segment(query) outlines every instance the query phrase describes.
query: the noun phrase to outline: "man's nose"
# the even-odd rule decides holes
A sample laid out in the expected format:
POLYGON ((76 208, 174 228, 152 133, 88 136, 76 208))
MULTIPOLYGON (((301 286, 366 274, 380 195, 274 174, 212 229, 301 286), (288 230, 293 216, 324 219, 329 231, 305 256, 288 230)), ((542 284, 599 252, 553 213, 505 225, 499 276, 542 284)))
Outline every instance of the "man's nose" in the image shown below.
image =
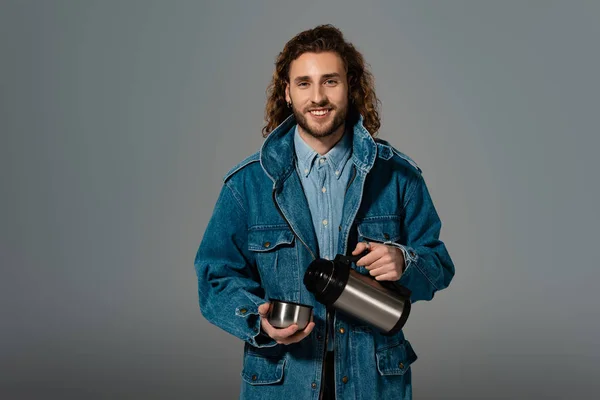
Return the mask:
POLYGON ((326 96, 324 90, 324 88, 320 85, 318 85, 313 88, 313 90, 311 94, 311 99, 313 103, 317 104, 321 104, 325 102, 326 100, 326 96))

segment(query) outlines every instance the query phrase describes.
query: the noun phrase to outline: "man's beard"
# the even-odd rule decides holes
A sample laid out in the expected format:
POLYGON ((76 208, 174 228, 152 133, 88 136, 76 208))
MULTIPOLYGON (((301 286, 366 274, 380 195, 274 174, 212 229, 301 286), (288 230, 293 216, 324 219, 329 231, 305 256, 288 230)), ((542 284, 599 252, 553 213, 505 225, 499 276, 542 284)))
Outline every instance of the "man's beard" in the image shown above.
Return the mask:
POLYGON ((328 124, 319 126, 316 130, 310 127, 305 113, 301 112, 292 104, 293 113, 297 123, 306 133, 316 138, 323 138, 332 135, 339 127, 343 125, 346 119, 347 111, 347 107, 341 108, 333 108, 331 104, 319 105, 315 107, 332 107, 332 110, 336 111, 332 121, 328 124))

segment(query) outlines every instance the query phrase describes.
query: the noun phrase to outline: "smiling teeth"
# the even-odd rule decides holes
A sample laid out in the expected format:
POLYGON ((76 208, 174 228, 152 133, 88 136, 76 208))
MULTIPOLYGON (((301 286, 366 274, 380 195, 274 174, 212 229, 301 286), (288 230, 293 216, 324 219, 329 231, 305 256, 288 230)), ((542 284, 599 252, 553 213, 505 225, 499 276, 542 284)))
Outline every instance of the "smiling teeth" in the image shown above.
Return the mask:
POLYGON ((309 111, 314 115, 321 116, 326 114, 330 111, 328 110, 319 110, 317 111, 309 111))

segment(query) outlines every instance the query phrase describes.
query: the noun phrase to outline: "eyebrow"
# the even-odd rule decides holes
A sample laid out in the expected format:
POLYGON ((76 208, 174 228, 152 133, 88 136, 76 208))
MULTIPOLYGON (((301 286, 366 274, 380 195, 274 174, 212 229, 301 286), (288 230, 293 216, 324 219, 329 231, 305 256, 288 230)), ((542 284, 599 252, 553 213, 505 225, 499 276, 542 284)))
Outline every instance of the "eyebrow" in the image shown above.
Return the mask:
MULTIPOLYGON (((337 78, 341 78, 341 75, 338 73, 329 73, 321 76, 321 79, 337 78)), ((299 76, 294 79, 294 83, 297 83, 303 81, 309 81, 311 80, 310 76, 299 76)))

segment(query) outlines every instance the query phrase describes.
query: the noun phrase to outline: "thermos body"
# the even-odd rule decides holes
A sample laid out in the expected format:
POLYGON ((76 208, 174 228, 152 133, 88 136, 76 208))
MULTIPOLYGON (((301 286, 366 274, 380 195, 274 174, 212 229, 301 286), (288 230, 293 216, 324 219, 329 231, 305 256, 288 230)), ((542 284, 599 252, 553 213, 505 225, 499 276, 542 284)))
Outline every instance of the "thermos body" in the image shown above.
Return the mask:
POLYGON ((399 321, 401 321, 406 299, 401 298, 399 295, 379 285, 371 278, 360 274, 354 270, 350 270, 348 279, 345 288, 338 298, 333 304, 334 307, 341 310, 378 328, 385 332, 391 332, 399 321))
POLYGON ((401 330, 407 320, 411 307, 410 299, 411 291, 404 287, 390 282, 379 282, 369 276, 362 275, 350 267, 351 262, 356 262, 361 256, 348 257, 338 254, 334 260, 318 259, 311 262, 304 276, 304 284, 309 291, 314 294, 317 301, 329 307, 331 306, 375 327, 387 334, 393 334, 401 330))

